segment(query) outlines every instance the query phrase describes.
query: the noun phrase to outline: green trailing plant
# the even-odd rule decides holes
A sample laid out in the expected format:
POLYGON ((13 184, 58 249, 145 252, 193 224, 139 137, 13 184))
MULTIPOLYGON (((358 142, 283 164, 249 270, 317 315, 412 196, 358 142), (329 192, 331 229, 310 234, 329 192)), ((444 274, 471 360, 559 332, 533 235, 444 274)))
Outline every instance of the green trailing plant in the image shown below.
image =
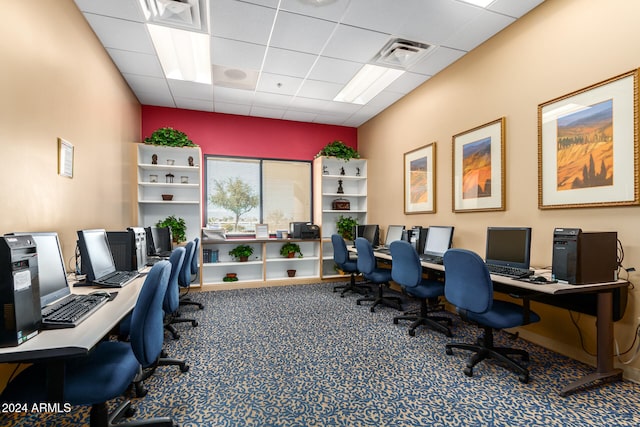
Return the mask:
POLYGON ((254 250, 252 246, 246 245, 239 245, 234 248, 228 252, 228 254, 239 260, 244 259, 242 258, 247 258, 253 254, 254 250))
POLYGON ((340 215, 336 221, 337 231, 344 239, 349 240, 353 240, 354 236, 353 232, 355 227, 358 225, 357 219, 347 216, 340 215))
POLYGON ((302 253, 299 245, 295 243, 291 242, 287 242, 281 247, 280 254, 283 256, 287 257, 291 253, 296 254, 294 253, 298 253, 301 258, 303 255, 302 253))
POLYGON ((176 147, 194 147, 198 146, 190 140, 185 133, 170 127, 165 127, 155 130, 151 135, 151 136, 144 139, 144 143, 152 145, 176 147))
POLYGON ((355 149, 346 145, 340 140, 336 140, 324 146, 321 150, 315 157, 326 156, 331 157, 335 157, 344 160, 345 162, 353 158, 359 158, 360 156, 355 149))
POLYGON ((179 243, 186 241, 186 224, 184 219, 179 217, 175 217, 174 215, 171 215, 166 218, 157 222, 156 225, 158 227, 169 227, 172 234, 172 238, 174 242, 179 243))

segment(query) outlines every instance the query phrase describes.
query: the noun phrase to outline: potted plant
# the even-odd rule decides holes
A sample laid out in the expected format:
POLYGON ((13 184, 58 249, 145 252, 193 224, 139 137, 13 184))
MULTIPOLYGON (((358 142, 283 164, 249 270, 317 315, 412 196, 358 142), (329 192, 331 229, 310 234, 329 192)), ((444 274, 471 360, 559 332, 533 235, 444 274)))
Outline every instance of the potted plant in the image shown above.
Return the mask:
POLYGON ((197 145, 190 140, 185 133, 170 127, 164 127, 156 130, 151 134, 151 136, 144 139, 144 144, 174 147, 196 147, 197 145))
POLYGON ((358 224, 357 220, 349 216, 340 215, 336 221, 337 228, 337 232, 346 240, 354 240, 354 229, 358 224))
POLYGON ((301 258, 303 255, 299 245, 295 243, 290 242, 286 242, 282 247, 280 251, 281 255, 286 257, 293 258, 297 252, 298 253, 299 253, 301 258))
POLYGON ((234 248, 227 253, 242 262, 246 262, 251 254, 252 255, 254 250, 252 246, 246 245, 239 245, 234 248))
POLYGON ((318 152, 315 157, 326 156, 331 157, 335 157, 344 160, 345 162, 353 158, 359 158, 360 156, 355 149, 346 145, 340 140, 336 140, 330 143, 329 143, 318 152))
POLYGON ((171 215, 166 218, 157 222, 156 225, 158 227, 169 227, 172 234, 172 238, 174 242, 179 243, 186 241, 186 224, 184 219, 179 217, 175 217, 174 215, 171 215))

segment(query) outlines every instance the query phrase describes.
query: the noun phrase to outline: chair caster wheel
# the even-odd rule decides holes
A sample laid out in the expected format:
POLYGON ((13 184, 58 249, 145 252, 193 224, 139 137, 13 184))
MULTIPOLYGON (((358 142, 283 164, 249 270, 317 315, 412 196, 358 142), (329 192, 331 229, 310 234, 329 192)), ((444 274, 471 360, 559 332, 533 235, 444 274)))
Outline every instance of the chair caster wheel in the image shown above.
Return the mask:
POLYGON ((129 418, 133 417, 134 416, 136 412, 136 408, 131 405, 129 405, 126 409, 124 413, 124 417, 129 418))
POLYGON ((194 319, 191 323, 193 327, 197 327, 198 326, 198 322, 195 320, 194 319))
POLYGON ((522 361, 527 362, 529 361, 529 356, 527 353, 526 355, 522 355, 522 361))
POLYGON ((410 329, 408 332, 409 335, 413 337, 415 336, 415 330, 410 329))
POLYGON ((201 311, 202 310, 204 309, 204 305, 203 304, 199 304, 198 307, 201 311))
POLYGON ((340 297, 343 298, 344 298, 344 294, 341 294, 340 297))
POLYGON ((189 371, 189 365, 183 364, 184 365, 180 365, 180 371, 184 373, 185 372, 189 371))
POLYGON ((180 338, 180 334, 176 334, 178 333, 171 335, 174 337, 172 338, 176 340, 180 338))
POLYGON ((468 367, 463 370, 463 371, 466 376, 471 377, 472 377, 473 373, 473 368, 468 367))
POLYGON ((357 305, 361 305, 361 303, 358 299, 356 302, 357 305))
POLYGON ((396 324, 396 326, 399 322, 397 318, 394 318, 393 320, 393 324, 396 324))
POLYGON ((520 382, 525 384, 529 382, 529 375, 527 374, 520 374, 518 378, 520 382))
POLYGON ((452 349, 447 347, 445 350, 445 353, 448 355, 453 355, 453 351, 452 349))
POLYGON ((374 313, 375 311, 374 307, 371 307, 370 310, 370 312, 374 313))

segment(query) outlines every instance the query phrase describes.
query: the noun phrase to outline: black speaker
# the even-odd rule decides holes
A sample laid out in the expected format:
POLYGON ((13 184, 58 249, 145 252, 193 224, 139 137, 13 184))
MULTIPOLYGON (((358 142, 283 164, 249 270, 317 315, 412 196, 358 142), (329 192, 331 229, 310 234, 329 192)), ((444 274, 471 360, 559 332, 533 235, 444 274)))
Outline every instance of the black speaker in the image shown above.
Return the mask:
POLYGON ((41 322, 39 282, 36 243, 30 235, 0 236, 0 303, 2 307, 2 316, 0 322, 0 347, 15 346, 20 344, 37 335, 41 322))
POLYGON ((581 229, 577 228, 556 228, 554 231, 552 259, 552 274, 555 279, 559 281, 564 281, 570 283, 577 283, 578 269, 578 244, 581 233, 581 229))

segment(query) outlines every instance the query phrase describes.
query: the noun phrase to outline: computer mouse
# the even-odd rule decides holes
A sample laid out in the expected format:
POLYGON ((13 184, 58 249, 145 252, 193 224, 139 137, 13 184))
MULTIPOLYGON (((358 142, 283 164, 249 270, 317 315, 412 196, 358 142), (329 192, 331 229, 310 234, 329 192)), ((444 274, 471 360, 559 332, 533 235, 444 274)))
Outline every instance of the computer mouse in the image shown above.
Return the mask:
POLYGON ((111 296, 112 295, 108 292, 103 290, 98 290, 91 292, 90 295, 101 296, 106 298, 110 298, 111 296))
POLYGON ((547 280, 544 276, 535 276, 532 281, 540 283, 544 283, 548 282, 548 278, 547 280))

